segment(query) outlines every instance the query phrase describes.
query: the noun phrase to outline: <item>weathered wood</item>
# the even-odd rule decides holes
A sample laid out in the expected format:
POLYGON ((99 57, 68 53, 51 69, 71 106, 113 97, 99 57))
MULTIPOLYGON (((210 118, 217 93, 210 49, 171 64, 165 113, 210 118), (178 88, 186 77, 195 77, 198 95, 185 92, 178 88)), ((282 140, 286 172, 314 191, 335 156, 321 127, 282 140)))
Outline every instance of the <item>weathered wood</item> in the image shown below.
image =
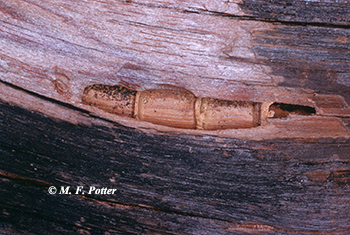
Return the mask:
POLYGON ((349 233, 350 225, 348 203, 350 196, 349 186, 350 162, 349 156, 350 146, 349 138, 327 138, 308 143, 288 140, 245 141, 205 135, 187 135, 170 132, 153 132, 121 126, 98 117, 90 116, 80 110, 7 86, 7 96, 2 92, 1 112, 0 155, 2 185, 1 202, 4 211, 0 216, 3 225, 22 231, 45 234, 72 233, 86 231, 92 234, 106 232, 121 234, 126 233, 147 233, 201 234, 205 232, 223 234, 230 232, 240 234, 261 232, 274 234, 307 233, 349 233), (75 190, 77 186, 117 188, 117 195, 49 195, 47 191, 50 185, 59 186, 70 186, 75 190), (23 101, 39 104, 36 109, 19 107, 24 105, 23 101), (12 105, 7 104, 8 100, 12 100, 12 105))
POLYGON ((66 2, 57 0, 47 5, 43 2, 28 2, 18 0, 1 3, 1 65, 2 79, 40 94, 72 104, 80 102, 83 88, 94 83, 115 85, 119 83, 124 83, 138 89, 156 88, 161 84, 169 84, 188 89, 199 97, 210 97, 222 99, 249 99, 253 101, 281 101, 286 94, 282 87, 295 87, 297 93, 306 88, 315 93, 341 95, 349 103, 349 32, 346 28, 278 24, 209 14, 195 14, 179 10, 175 8, 160 7, 156 5, 144 5, 131 2, 109 2, 99 3, 91 1, 82 3, 66 2))
POLYGON ((348 208, 350 197, 350 106, 350 42, 349 19, 350 6, 347 1, 264 1, 238 0, 228 1, 208 0, 174 1, 170 0, 108 1, 63 1, 14 0, 0 2, 0 185, 0 233, 37 234, 229 234, 350 234, 350 216, 348 208), (285 118, 270 118, 261 126, 242 130, 206 131, 165 127, 114 115, 82 103, 83 90, 91 84, 120 85, 139 91, 151 89, 186 89, 197 97, 225 100, 270 103, 283 103, 312 108, 316 112, 306 117, 291 113, 285 118), (51 186, 70 186, 75 190, 79 186, 117 188, 116 195, 50 195, 47 189, 51 186))
POLYGON ((313 23, 320 25, 324 25, 329 27, 334 26, 350 26, 350 3, 346 0, 317 1, 299 0, 276 1, 256 0, 244 0, 244 3, 240 4, 240 6, 244 14, 264 19, 280 21, 281 22, 298 23, 302 24, 313 23))
MULTIPOLYGON (((2 3, 2 60, 1 79, 39 94, 91 111, 89 107, 83 106, 81 102, 83 91, 88 84, 121 84, 137 90, 142 90, 161 87, 165 84, 187 89, 198 97, 255 102, 277 102, 311 106, 316 108, 318 115, 350 117, 349 96, 349 54, 348 30, 343 28, 331 28, 295 25, 275 25, 271 23, 239 19, 208 14, 196 14, 180 11, 175 8, 159 7, 128 2, 104 3, 92 8, 96 2, 80 4, 78 8, 74 3, 65 4, 64 10, 56 7, 63 3, 58 0, 50 6, 19 1, 2 3), (99 18, 92 18, 86 15, 88 8, 99 18), (21 18, 14 13, 23 7, 21 18), (74 19, 67 14, 74 11, 74 19), (50 30, 43 25, 50 24, 50 30)), ((310 126, 311 130, 295 134, 299 137, 305 133, 315 134, 314 128, 323 123, 329 127, 337 122, 330 118, 330 125, 320 119, 310 126)), ((249 132, 245 133, 215 133, 224 136, 235 136, 250 138, 258 135, 249 132)), ((347 136, 339 124, 337 129, 335 136, 347 136)), ((286 130, 265 130, 264 133, 278 133, 286 130)), ((99 112, 97 115, 109 118, 106 114, 99 112)), ((317 136, 327 137, 331 131, 317 136)))

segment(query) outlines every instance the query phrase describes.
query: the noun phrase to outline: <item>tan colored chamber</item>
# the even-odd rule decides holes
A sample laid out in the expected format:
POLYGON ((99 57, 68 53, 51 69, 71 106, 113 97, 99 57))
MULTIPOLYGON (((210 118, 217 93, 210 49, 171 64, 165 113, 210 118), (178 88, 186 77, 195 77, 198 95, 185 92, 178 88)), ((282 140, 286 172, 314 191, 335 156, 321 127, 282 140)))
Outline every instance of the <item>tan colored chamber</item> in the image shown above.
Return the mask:
POLYGON ((226 129, 249 128, 261 125, 261 103, 237 101, 231 101, 208 98, 196 98, 193 93, 183 90, 174 90, 156 89, 137 92, 120 86, 92 85, 86 88, 83 94, 83 103, 95 106, 108 112, 119 115, 133 117, 142 121, 150 122, 155 124, 179 128, 211 130, 226 129))
POLYGON ((150 122, 156 124, 180 128, 191 129, 196 129, 196 122, 194 109, 196 97, 191 93, 186 91, 172 90, 164 90, 160 89, 158 90, 149 90, 143 91, 138 93, 136 97, 136 101, 134 117, 140 120, 150 122))
POLYGON ((85 88, 82 99, 82 102, 89 105, 95 106, 106 111, 107 112, 123 116, 133 117, 134 111, 136 93, 138 92, 119 86, 97 85, 93 85, 85 88))
POLYGON ((197 129, 211 130, 224 129, 251 128, 260 125, 260 111, 261 105, 260 103, 237 101, 231 101, 208 98, 198 98, 196 105, 197 129))

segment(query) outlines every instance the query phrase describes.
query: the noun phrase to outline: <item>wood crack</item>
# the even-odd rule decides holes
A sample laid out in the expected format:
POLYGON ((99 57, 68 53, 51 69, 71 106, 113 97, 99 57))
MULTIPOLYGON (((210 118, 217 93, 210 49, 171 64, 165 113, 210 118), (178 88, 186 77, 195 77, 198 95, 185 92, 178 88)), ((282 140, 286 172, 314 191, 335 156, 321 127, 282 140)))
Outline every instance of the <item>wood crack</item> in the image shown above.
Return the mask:
POLYGON ((311 26, 326 28, 345 29, 350 29, 350 25, 335 24, 314 22, 306 22, 290 21, 273 19, 263 18, 258 17, 242 16, 231 15, 226 13, 214 12, 213 11, 213 15, 232 18, 239 20, 253 21, 271 23, 283 25, 288 26, 306 26, 304 27, 311 26))
MULTIPOLYGON (((213 221, 219 221, 228 225, 220 228, 232 232, 274 232, 278 231, 278 232, 298 234, 316 234, 323 235, 344 233, 350 231, 350 229, 346 230, 329 232, 306 231, 283 229, 277 227, 261 223, 254 223, 253 221, 249 222, 241 223, 232 222, 232 221, 220 218, 204 216, 199 214, 183 212, 175 210, 170 210, 142 204, 127 204, 104 199, 100 198, 95 198, 91 196, 83 195, 79 195, 72 194, 70 195, 61 195, 63 196, 78 197, 84 200, 89 201, 103 205, 123 209, 135 209, 144 210, 169 214, 175 214, 180 216, 187 217, 198 218, 213 221)), ((54 186, 54 184, 44 181, 28 177, 21 176, 11 173, 0 170, 0 178, 4 179, 9 180, 18 184, 36 187, 47 187, 54 186)), ((55 185, 59 188, 61 186, 55 185)))

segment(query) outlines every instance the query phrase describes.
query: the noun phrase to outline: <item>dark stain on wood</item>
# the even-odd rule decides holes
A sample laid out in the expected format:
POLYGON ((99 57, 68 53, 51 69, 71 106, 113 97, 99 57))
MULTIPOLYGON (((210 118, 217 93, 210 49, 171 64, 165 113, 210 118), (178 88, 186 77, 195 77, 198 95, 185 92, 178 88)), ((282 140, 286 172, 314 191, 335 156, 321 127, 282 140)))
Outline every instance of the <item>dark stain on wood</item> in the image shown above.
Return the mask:
POLYGON ((163 135, 152 134, 110 123, 94 117, 90 117, 93 125, 89 126, 72 124, 21 108, 1 102, 0 162, 2 171, 58 186, 69 185, 73 187, 95 185, 119 189, 114 197, 106 195, 96 195, 89 197, 82 197, 63 195, 49 195, 46 186, 32 184, 26 185, 2 174, 3 195, 1 199, 4 211, 0 215, 3 224, 10 225, 19 230, 27 230, 34 233, 42 233, 43 226, 51 235, 62 231, 75 232, 79 229, 85 229, 91 233, 101 233, 107 231, 138 233, 151 233, 163 231, 181 231, 185 234, 199 233, 203 231, 215 231, 223 234, 228 231, 236 231, 241 223, 252 223, 270 226, 285 235, 292 231, 315 232, 336 232, 348 231, 350 224, 350 214, 346 206, 350 200, 349 179, 350 161, 349 157, 350 145, 349 139, 322 139, 315 143, 302 143, 284 140, 258 141, 246 141, 205 136, 171 135, 167 134, 163 135), (79 222, 82 226, 76 224, 82 216, 87 223, 79 222), (184 221, 169 224, 167 220, 184 221), (311 173, 330 171, 326 174, 311 173), (335 213, 327 213, 330 209, 335 213))
MULTIPOLYGON (((167 133, 150 133, 112 123, 66 104, 67 113, 89 119, 91 125, 70 123, 8 103, 0 102, 0 180, 1 188, 0 233, 43 234, 157 234, 165 233, 178 234, 241 234, 254 233, 285 234, 324 234, 329 233, 350 234, 350 212, 348 207, 350 199, 350 138, 322 138, 312 142, 275 139, 260 141, 230 139, 207 135, 201 136, 167 133), (48 185, 77 187, 95 185, 119 189, 114 197, 103 195, 86 196, 64 195, 48 195, 48 185)), ((272 75, 282 76, 284 80, 278 86, 306 88, 321 94, 340 95, 350 104, 350 67, 349 4, 345 1, 283 1, 243 0, 241 5, 243 16, 226 15, 219 12, 188 11, 183 14, 209 14, 219 17, 232 17, 233 21, 245 20, 270 22, 268 30, 250 32, 254 42, 253 49, 257 58, 248 59, 228 55, 229 60, 267 66, 272 69, 272 75)), ((97 36, 93 22, 82 23, 85 19, 69 3, 62 15, 60 5, 31 4, 24 1, 8 2, 2 1, 0 5, 2 16, 0 35, 4 46, 12 45, 14 49, 5 49, 1 57, 0 70, 5 78, 39 78, 32 87, 44 86, 48 70, 54 66, 48 67, 22 60, 27 52, 40 52, 62 62, 84 59, 93 63, 80 71, 79 66, 87 64, 77 62, 77 73, 92 80, 97 77, 112 80, 117 76, 134 89, 147 85, 166 75, 169 83, 181 80, 180 74, 193 77, 198 74, 179 69, 183 66, 166 68, 166 61, 161 69, 155 64, 144 62, 145 55, 135 43, 120 48, 107 43, 97 36), (126 60, 139 65, 127 64, 120 69, 121 63, 126 60), (26 12, 19 10, 16 6, 30 9, 26 12), (91 71, 103 64, 99 71, 91 71), (67 31, 62 29, 72 27, 67 31)), ((63 72, 53 86, 59 94, 69 94, 69 76, 63 72)), ((330 97, 322 96, 314 99, 316 103, 328 108, 335 104, 341 109, 344 103, 330 97)), ((164 5, 138 4, 139 11, 128 8, 133 15, 142 13, 141 5, 149 10, 168 8, 164 5)), ((113 5, 114 9, 110 10, 108 2, 104 2, 101 12, 118 13, 119 5, 113 5)), ((150 27, 146 20, 131 28, 150 27)), ((167 14, 173 16, 180 7, 174 6, 167 14)), ((344 124, 350 128, 350 118, 341 118, 344 124)), ((177 33, 188 30, 175 26, 177 33)), ((220 55, 214 53, 206 54, 217 59, 220 55)), ((191 31, 203 34, 201 27, 191 31)), ((152 30, 164 26, 160 24, 153 26, 152 30)), ((125 1, 136 6, 137 2, 125 1)), ((38 90, 32 90, 32 96, 38 90)))
POLYGON ((297 0, 277 1, 255 0, 244 0, 244 3, 240 5, 245 14, 256 18, 286 22, 297 24, 317 23, 321 25, 327 25, 328 27, 335 25, 345 26, 350 25, 350 7, 347 1, 311 1, 297 0))
POLYGON ((272 30, 256 32, 253 34, 255 43, 254 50, 259 57, 260 63, 270 66, 272 69, 272 74, 284 77, 284 81, 279 84, 280 86, 295 87, 299 87, 313 90, 317 93, 324 94, 337 94, 343 96, 348 104, 350 101, 350 69, 349 65, 350 61, 350 40, 337 40, 340 38, 350 38, 350 31, 342 29, 311 26, 297 26, 275 25, 272 30))

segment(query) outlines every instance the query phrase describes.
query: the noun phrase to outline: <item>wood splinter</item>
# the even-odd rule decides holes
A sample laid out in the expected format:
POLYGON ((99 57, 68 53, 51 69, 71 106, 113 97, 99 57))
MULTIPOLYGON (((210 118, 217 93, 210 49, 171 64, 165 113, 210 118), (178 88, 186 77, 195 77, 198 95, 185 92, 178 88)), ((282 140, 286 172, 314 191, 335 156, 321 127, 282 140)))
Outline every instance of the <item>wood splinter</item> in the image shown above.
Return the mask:
POLYGON ((82 99, 83 103, 94 106, 111 113, 123 116, 133 117, 139 120, 161 125, 179 128, 191 129, 214 130, 227 129, 250 128, 258 126, 270 115, 268 110, 270 103, 263 103, 243 101, 232 101, 209 98, 201 98, 186 90, 175 90, 157 89, 141 91, 134 91, 121 86, 96 85, 92 85, 85 88, 82 99))

